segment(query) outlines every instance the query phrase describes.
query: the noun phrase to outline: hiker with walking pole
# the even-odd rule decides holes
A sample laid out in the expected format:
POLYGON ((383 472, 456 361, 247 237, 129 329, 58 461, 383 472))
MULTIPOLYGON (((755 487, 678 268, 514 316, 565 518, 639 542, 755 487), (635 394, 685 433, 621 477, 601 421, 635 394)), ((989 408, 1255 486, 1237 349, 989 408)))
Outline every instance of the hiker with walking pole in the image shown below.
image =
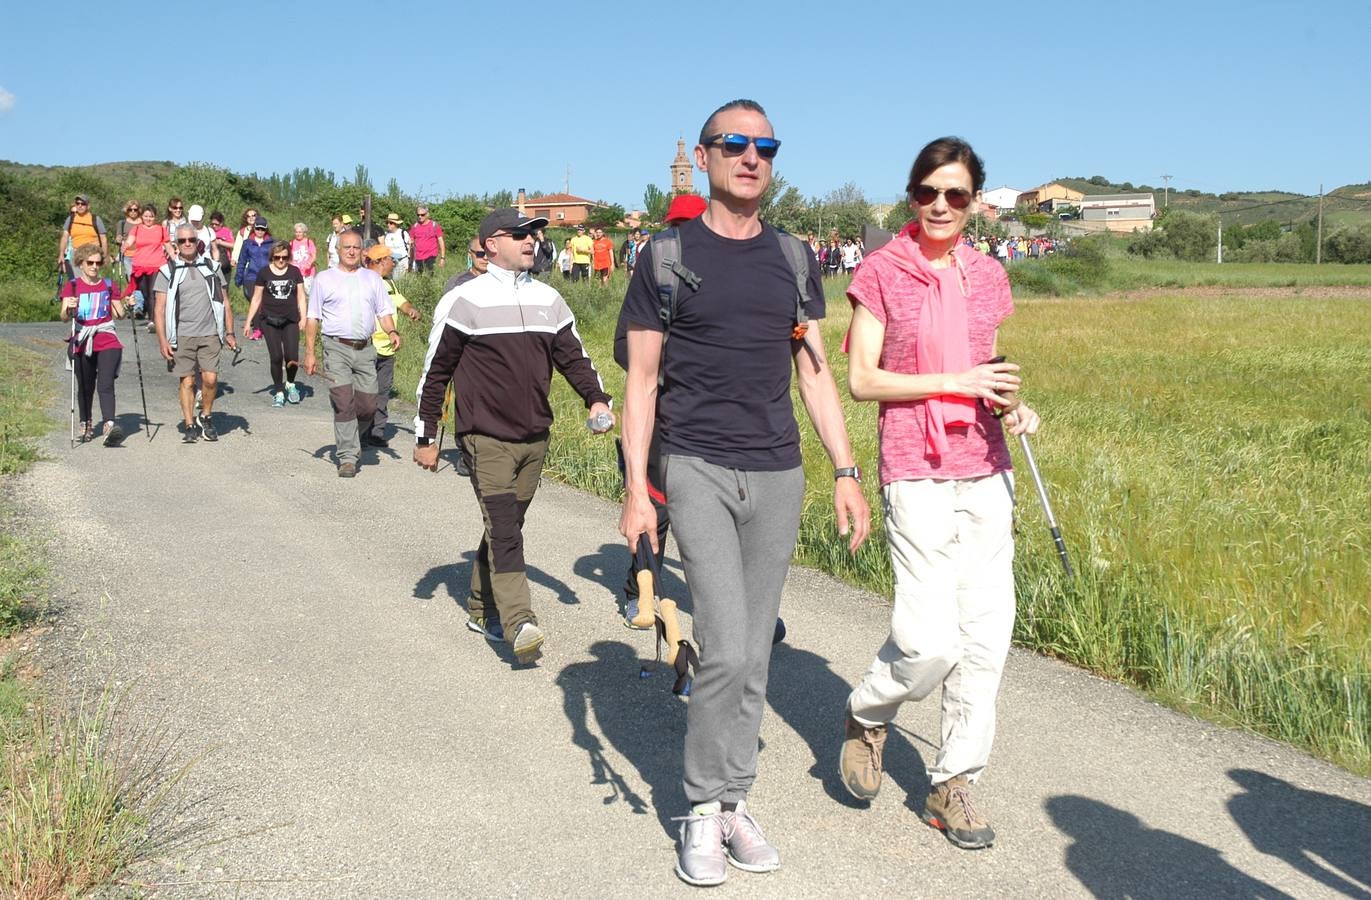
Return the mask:
POLYGON ((125 317, 121 291, 112 280, 98 274, 106 256, 99 243, 90 242, 76 248, 72 258, 80 274, 65 283, 61 291, 60 320, 71 322, 71 335, 68 346, 68 359, 73 369, 72 436, 73 446, 77 438, 76 411, 79 402, 81 427, 79 437, 82 442, 90 441, 97 433, 92 422, 92 402, 98 389, 102 423, 99 432, 106 447, 114 447, 123 442, 125 434, 115 421, 114 383, 118 376, 123 348, 115 330, 114 319, 125 317))
POLYGON ((972 788, 986 768, 995 729, 996 698, 1012 632, 1015 609, 1012 557, 1013 479, 1005 432, 1018 436, 1037 432, 1039 415, 1012 396, 1020 387, 1019 366, 995 359, 998 327, 1014 310, 1008 279, 1001 264, 962 243, 962 230, 973 215, 986 176, 981 158, 960 138, 940 138, 924 147, 913 164, 906 191, 915 219, 886 245, 866 256, 847 292, 854 309, 849 335, 849 388, 856 401, 879 401, 879 470, 894 577, 894 599, 890 633, 860 684, 849 696, 838 766, 844 787, 859 800, 874 800, 882 781, 882 756, 889 724, 902 703, 942 690, 942 742, 928 771, 932 786, 921 817, 961 849, 990 847, 996 834, 971 797, 972 788))

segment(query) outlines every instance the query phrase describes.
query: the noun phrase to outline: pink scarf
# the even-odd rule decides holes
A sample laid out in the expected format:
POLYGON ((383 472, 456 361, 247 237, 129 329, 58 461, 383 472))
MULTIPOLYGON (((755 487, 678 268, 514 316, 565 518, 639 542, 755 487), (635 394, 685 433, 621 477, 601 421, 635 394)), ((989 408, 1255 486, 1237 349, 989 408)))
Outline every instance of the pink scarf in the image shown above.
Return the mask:
MULTIPOLYGON (((946 269, 933 269, 917 243, 918 224, 911 221, 899 235, 877 251, 925 287, 920 313, 915 351, 916 369, 920 373, 961 372, 971 367, 963 269, 954 249, 954 265, 946 269)), ((925 458, 939 458, 948 450, 947 426, 970 426, 976 422, 976 405, 972 398, 953 395, 933 395, 924 400, 925 458)))

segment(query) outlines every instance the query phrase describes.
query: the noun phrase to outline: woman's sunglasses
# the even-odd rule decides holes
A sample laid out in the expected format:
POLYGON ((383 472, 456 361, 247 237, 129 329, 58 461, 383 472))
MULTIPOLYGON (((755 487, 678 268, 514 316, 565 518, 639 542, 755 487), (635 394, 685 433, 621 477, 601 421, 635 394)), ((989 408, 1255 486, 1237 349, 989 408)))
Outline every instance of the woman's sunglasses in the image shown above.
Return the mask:
POLYGON ((755 145, 758 155, 764 159, 771 159, 775 157, 779 149, 781 142, 773 138, 763 137, 755 137, 734 133, 718 133, 705 138, 701 143, 706 146, 718 144, 726 156, 735 156, 743 154, 746 150, 749 144, 755 145))
POLYGON ((967 208, 973 198, 973 194, 969 191, 960 188, 938 189, 928 184, 920 184, 914 188, 912 195, 915 202, 921 206, 927 206, 933 204, 941 193, 944 196, 949 207, 953 209, 960 210, 967 208))

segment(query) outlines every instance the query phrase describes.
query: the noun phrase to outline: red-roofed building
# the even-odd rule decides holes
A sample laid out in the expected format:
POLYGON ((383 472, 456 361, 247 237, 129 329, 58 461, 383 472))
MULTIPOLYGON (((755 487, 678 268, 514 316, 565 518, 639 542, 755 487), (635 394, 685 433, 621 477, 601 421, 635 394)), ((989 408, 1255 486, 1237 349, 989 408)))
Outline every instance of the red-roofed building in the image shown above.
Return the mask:
POLYGON ((547 217, 551 226, 574 226, 583 222, 587 219, 591 211, 604 205, 598 202, 566 193, 555 193, 547 195, 524 199, 523 207, 531 217, 547 217))

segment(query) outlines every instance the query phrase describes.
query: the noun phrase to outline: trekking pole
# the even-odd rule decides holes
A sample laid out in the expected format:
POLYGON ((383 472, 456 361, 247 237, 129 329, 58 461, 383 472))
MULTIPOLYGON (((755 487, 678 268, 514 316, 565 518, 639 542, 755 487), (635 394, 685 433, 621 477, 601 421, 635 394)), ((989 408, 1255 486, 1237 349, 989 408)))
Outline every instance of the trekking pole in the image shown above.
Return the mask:
POLYGON ((76 329, 75 315, 70 320, 71 330, 66 355, 66 366, 70 373, 71 399, 71 447, 73 450, 76 442, 76 373, 74 360, 72 354, 75 345, 76 329))
MULTIPOLYGON (((144 428, 150 442, 153 436, 150 425, 146 400, 144 377, 141 362, 141 353, 138 338, 138 326, 131 314, 129 320, 133 337, 143 413, 144 428)), ((148 309, 149 298, 143 297, 144 311, 148 309)))
MULTIPOLYGON (((1042 478, 1029 442, 1027 434, 1019 434, 1020 445, 1033 480, 1061 563, 1068 578, 1074 577, 1074 572, 1070 563, 1068 553, 1050 502, 1045 483, 1042 478)), ((1007 357, 1001 355, 990 359, 988 363, 993 364, 1005 362, 1007 357)), ((995 408, 990 411, 998 418, 1007 410, 995 408)))
POLYGON ((1029 442, 1027 434, 1019 434, 1020 444, 1036 487, 1045 516, 1061 563, 1067 578, 1073 578, 1074 574, 1063 538, 1052 508, 1044 482, 1041 476, 1029 442))

